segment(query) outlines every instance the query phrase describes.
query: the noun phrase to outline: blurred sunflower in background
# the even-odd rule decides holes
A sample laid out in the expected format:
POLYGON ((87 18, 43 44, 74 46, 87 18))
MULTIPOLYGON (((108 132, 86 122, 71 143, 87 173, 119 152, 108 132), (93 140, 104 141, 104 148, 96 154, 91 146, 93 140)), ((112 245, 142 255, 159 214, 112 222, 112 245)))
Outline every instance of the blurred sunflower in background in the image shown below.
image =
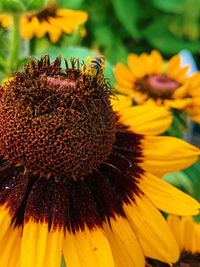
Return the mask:
POLYGON ((42 38, 47 34, 49 35, 50 39, 53 43, 57 42, 63 33, 68 34, 72 34, 77 30, 79 26, 86 22, 88 17, 87 12, 60 8, 57 7, 56 4, 48 4, 42 9, 36 12, 29 13, 23 16, 22 15, 20 30, 21 30, 21 34, 24 39, 32 39, 34 36, 38 38, 42 38))
POLYGON ((154 50, 150 54, 142 53, 141 55, 129 54, 127 61, 129 66, 119 63, 117 64, 114 70, 116 82, 115 89, 120 93, 128 96, 132 100, 131 104, 135 105, 146 104, 163 106, 169 109, 174 109, 186 112, 194 121, 200 123, 200 71, 190 76, 187 76, 189 66, 181 66, 181 59, 179 54, 174 56, 166 62, 163 59, 161 55, 158 51, 154 50))
POLYGON ((184 266, 183 264, 193 267, 198 267, 200 263, 200 225, 196 218, 190 217, 192 216, 181 217, 173 215, 169 215, 167 219, 167 221, 176 239, 180 249, 181 253, 180 259, 179 262, 174 266, 184 266))
MULTIPOLYGON (((88 17, 87 12, 68 9, 58 8, 56 4, 52 3, 45 6, 41 9, 36 11, 30 11, 24 12, 21 17, 20 22, 20 33, 22 38, 26 40, 30 40, 34 37, 43 38, 47 33, 52 43, 56 43, 62 35, 63 33, 70 35, 74 33, 79 27, 87 21, 88 17)), ((8 14, 0 14, 0 25, 5 28, 10 28, 12 24, 12 16, 8 14)))
POLYGON ((12 20, 11 16, 10 16, 7 14, 0 14, 0 27, 7 28, 9 28, 11 26, 11 22, 12 20))
POLYGON ((167 221, 175 236, 181 251, 191 253, 193 254, 200 253, 200 224, 196 221, 191 216, 181 217, 173 215, 169 215, 167 219, 167 221))
MULTIPOLYGON (((137 115, 142 113, 142 107, 136 108, 135 117, 136 122, 130 125, 129 118, 121 116, 120 104, 111 104, 110 100, 112 96, 109 85, 100 71, 96 76, 87 70, 96 66, 88 64, 86 73, 79 68, 79 63, 72 59, 71 64, 66 61, 66 69, 62 71, 60 57, 53 62, 46 56, 38 60, 31 59, 22 72, 16 72, 12 79, 6 83, 6 90, 1 87, 0 110, 0 141, 1 145, 0 154, 0 238, 1 242, 0 259, 0 266, 5 267, 59 267, 62 253, 68 267, 98 266, 103 267, 125 266, 130 267, 145 266, 145 256, 169 263, 176 262, 179 257, 179 249, 174 237, 165 220, 158 210, 179 215, 191 215, 198 214, 200 205, 194 199, 155 176, 185 168, 197 160, 200 151, 195 147, 174 137, 148 136, 142 134, 146 130, 139 127, 137 115), (116 105, 114 112, 112 106, 116 105)), ((163 129, 156 126, 156 134, 162 133, 163 129)), ((166 112, 166 127, 170 121, 168 112, 166 112)), ((132 106, 129 112, 134 112, 132 106)))

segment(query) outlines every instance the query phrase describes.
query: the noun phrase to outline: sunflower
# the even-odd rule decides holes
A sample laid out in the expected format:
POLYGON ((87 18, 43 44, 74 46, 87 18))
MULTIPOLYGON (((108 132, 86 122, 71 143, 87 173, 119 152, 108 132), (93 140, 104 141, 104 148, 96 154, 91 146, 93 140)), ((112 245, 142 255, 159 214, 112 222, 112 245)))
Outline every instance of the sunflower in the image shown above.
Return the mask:
POLYGON ((197 72, 191 76, 186 75, 190 66, 181 67, 181 60, 180 55, 175 55, 167 62, 164 61, 161 55, 158 51, 154 50, 149 54, 144 53, 139 56, 135 54, 129 54, 127 61, 129 66, 119 63, 117 64, 114 71, 116 80, 116 89, 119 93, 124 94, 131 98, 134 104, 147 104, 163 106, 167 108, 182 110, 189 114, 194 121, 200 122, 200 72, 197 72))
MULTIPOLYGON (((196 219, 190 216, 184 216, 184 217, 173 215, 169 215, 167 219, 168 224, 174 235, 177 241, 181 254, 179 260, 172 266, 177 267, 198 267, 200 263, 200 224, 195 220, 199 220, 196 217, 196 219)), ((154 260, 153 261, 152 259, 147 261, 147 266, 151 266, 164 267, 169 266, 164 263, 154 260)))
MULTIPOLYGON (((176 262, 179 256, 178 246, 173 235, 159 210, 179 215, 189 215, 198 214, 200 205, 194 199, 155 176, 182 169, 196 161, 200 151, 193 146, 173 137, 145 136, 140 128, 137 134, 137 122, 134 132, 126 121, 126 116, 122 118, 119 111, 113 111, 110 101, 111 95, 109 84, 106 79, 97 79, 96 75, 90 76, 80 70, 78 61, 71 59, 71 64, 66 61, 66 70, 61 70, 61 57, 52 62, 47 55, 38 60, 31 59, 22 72, 16 72, 12 79, 6 83, 6 91, 2 86, 0 101, 0 145, 0 247, 0 267, 59 267, 62 254, 68 267, 115 267, 141 267, 145 266, 145 256, 169 263, 176 262)), ((141 115, 141 110, 134 112, 137 120, 137 112, 141 115)))
POLYGON ((198 253, 200 253, 200 224, 193 219, 193 217, 189 216, 182 217, 173 215, 169 215, 171 216, 168 216, 167 221, 175 236, 179 246, 180 250, 183 251, 189 252, 193 254, 198 253))
POLYGON ((11 26, 11 22, 12 20, 10 15, 6 14, 0 14, 0 27, 7 28, 9 28, 11 26))
POLYGON ((66 9, 62 9, 58 8, 55 4, 49 4, 41 10, 24 15, 21 20, 21 24, 20 28, 22 37, 29 40, 35 36, 38 38, 42 38, 48 33, 50 40, 54 43, 58 41, 61 36, 63 32, 67 34, 71 34, 75 32, 79 26, 87 21, 88 16, 86 12, 82 11, 78 11, 66 9))

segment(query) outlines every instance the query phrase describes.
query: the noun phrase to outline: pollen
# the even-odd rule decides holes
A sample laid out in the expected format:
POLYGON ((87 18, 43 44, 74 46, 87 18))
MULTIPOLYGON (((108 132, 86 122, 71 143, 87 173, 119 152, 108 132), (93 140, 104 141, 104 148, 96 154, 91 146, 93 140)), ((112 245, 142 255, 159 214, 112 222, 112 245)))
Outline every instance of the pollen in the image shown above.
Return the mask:
POLYGON ((1 126, 0 133, 0 147, 5 159, 18 166, 23 166, 26 171, 47 178, 53 177, 57 180, 64 179, 70 179, 81 180, 98 167, 108 158, 115 140, 115 118, 110 103, 110 88, 105 79, 100 85, 94 76, 92 81, 80 71, 78 60, 72 59, 70 63, 66 61, 66 69, 61 69, 61 58, 57 57, 55 61, 50 62, 49 56, 44 56, 40 60, 30 59, 23 72, 16 72, 12 80, 6 83, 6 90, 1 87, 0 109, 1 107, 0 122, 1 126))

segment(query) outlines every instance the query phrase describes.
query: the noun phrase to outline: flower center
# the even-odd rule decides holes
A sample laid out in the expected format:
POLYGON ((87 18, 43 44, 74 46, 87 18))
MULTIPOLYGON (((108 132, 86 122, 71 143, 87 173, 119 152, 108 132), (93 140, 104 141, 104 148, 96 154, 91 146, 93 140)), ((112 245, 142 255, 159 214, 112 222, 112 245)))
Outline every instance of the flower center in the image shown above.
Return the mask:
POLYGON ((28 19, 30 20, 34 17, 36 16, 40 22, 46 20, 47 22, 49 18, 52 17, 57 17, 57 16, 56 12, 57 8, 55 4, 49 4, 46 6, 41 11, 32 13, 29 15, 27 15, 28 19))
POLYGON ((181 84, 174 80, 170 78, 163 74, 154 74, 150 75, 147 75, 141 79, 137 80, 136 83, 136 90, 141 91, 144 93, 146 93, 151 97, 157 99, 157 98, 170 99, 173 93, 181 84))
POLYGON ((43 57, 38 62, 32 59, 30 63, 26 66, 23 73, 18 72, 10 82, 6 85, 6 89, 3 93, 0 100, 0 122, 1 126, 0 133, 0 144, 1 150, 5 158, 17 165, 22 165, 29 172, 48 178, 52 176, 56 179, 63 177, 67 179, 82 179, 98 167, 103 162, 107 159, 112 149, 112 146, 115 141, 115 119, 110 104, 110 92, 109 87, 105 81, 99 85, 94 77, 89 79, 77 68, 75 68, 75 60, 71 61, 72 67, 67 67, 65 71, 61 70, 59 57, 51 64, 48 57, 43 57))
MULTIPOLYGON (((181 255, 178 262, 177 262, 172 266, 177 267, 197 267, 199 266, 200 258, 200 253, 193 253, 185 251, 180 253, 182 254, 181 255)), ((147 264, 146 267, 152 266, 163 267, 168 267, 169 265, 167 264, 156 260, 148 259, 147 261, 150 265, 147 264)))

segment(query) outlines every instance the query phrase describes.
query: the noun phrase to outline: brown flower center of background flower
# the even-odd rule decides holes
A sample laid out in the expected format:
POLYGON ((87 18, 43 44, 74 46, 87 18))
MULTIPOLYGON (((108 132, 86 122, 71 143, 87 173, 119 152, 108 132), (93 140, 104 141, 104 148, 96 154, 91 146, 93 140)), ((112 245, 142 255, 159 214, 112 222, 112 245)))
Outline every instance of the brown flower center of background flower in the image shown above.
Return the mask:
POLYGON ((38 12, 31 13, 30 15, 27 15, 27 19, 28 17, 29 21, 32 20, 33 17, 37 17, 40 22, 46 20, 47 22, 49 18, 52 17, 57 17, 57 16, 56 12, 57 8, 56 4, 49 4, 44 7, 46 8, 44 8, 38 12))
MULTIPOLYGON (((183 251, 185 252, 181 252, 181 254, 180 258, 178 262, 173 264, 172 266, 175 267, 200 267, 200 253, 194 253, 183 251)), ((150 259, 148 259, 145 267, 168 267, 169 265, 165 263, 156 260, 150 259)))
POLYGON ((146 93, 151 97, 156 99, 161 98, 166 99, 170 99, 175 90, 181 85, 181 84, 174 80, 170 78, 163 74, 154 74, 150 75, 147 75, 141 79, 138 79, 136 82, 136 90, 146 93))
POLYGON ((95 79, 92 81, 83 75, 79 69, 75 67, 75 63, 72 59, 72 68, 67 67, 65 72, 61 69, 59 57, 51 65, 48 57, 43 57, 40 61, 33 60, 26 66, 23 73, 17 72, 13 79, 6 85, 6 89, 3 93, 0 100, 0 121, 1 125, 0 134, 0 145, 3 157, 18 165, 22 165, 29 172, 38 174, 42 177, 48 177, 52 176, 57 179, 64 175, 67 179, 82 179, 96 168, 109 157, 115 138, 115 119, 110 104, 110 95, 109 86, 104 82, 99 86, 95 79))

